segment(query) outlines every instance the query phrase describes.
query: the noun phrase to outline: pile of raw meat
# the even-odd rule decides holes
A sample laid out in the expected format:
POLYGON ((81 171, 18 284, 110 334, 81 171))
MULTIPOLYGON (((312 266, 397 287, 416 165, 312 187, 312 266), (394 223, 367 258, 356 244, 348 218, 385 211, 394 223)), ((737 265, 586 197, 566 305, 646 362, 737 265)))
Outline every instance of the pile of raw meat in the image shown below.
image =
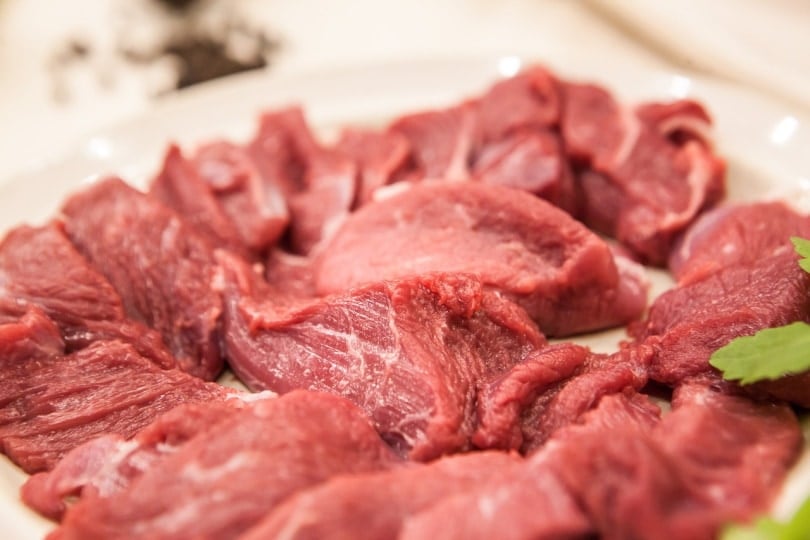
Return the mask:
POLYGON ((724 381, 707 363, 712 352, 736 337, 797 320, 810 321, 810 283, 788 241, 791 235, 810 237, 810 220, 780 203, 723 206, 725 164, 711 149, 709 116, 693 101, 626 106, 598 86, 568 82, 538 67, 497 83, 484 94, 449 108, 401 116, 383 129, 348 129, 331 145, 314 138, 299 108, 266 113, 250 143, 211 142, 184 154, 174 146, 145 194, 112 177, 69 197, 54 220, 41 227, 16 227, 0 243, 0 451, 31 475, 21 495, 34 510, 59 522, 51 539, 503 538, 714 538, 724 524, 766 512, 803 445, 794 407, 810 407, 810 374, 744 387, 724 381), (627 324, 630 337, 612 354, 597 354, 564 338, 627 324), (648 307, 644 264, 670 268, 678 284, 648 307), (213 383, 227 365, 254 394, 213 383))

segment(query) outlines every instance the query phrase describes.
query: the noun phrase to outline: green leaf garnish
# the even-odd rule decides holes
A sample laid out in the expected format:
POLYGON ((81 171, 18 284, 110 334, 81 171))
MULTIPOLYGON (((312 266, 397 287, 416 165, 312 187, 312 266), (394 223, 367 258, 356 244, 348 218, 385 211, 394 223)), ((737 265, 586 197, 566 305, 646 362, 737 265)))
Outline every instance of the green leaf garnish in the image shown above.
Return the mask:
POLYGON ((724 380, 738 380, 742 385, 764 380, 774 380, 789 374, 796 374, 810 369, 810 325, 803 322, 796 322, 786 326, 762 330, 752 336, 738 337, 725 346, 713 353, 710 360, 711 365, 723 372, 724 380))
POLYGON ((791 237, 791 241, 793 244, 795 251, 802 257, 799 262, 800 267, 806 272, 810 273, 810 240, 798 237, 791 237))
POLYGON ((725 528, 721 535, 721 540, 807 540, 810 536, 810 498, 808 498, 794 515, 789 522, 783 523, 768 517, 762 518, 750 525, 733 525, 725 528))
MULTIPOLYGON (((738 381, 743 385, 765 380, 775 380, 787 375, 800 373, 810 369, 810 325, 803 322, 796 322, 785 326, 762 330, 754 335, 735 338, 730 343, 714 352, 710 359, 710 364, 722 372, 724 379, 738 381)), ((810 273, 810 240, 792 236, 791 241, 796 251, 802 257, 798 263, 804 271, 810 273)))

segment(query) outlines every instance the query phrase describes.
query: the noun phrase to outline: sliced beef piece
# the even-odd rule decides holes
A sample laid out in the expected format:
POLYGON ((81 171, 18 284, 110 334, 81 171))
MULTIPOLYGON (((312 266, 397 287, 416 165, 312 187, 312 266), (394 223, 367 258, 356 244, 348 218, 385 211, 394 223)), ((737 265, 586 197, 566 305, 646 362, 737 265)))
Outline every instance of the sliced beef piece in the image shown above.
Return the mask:
POLYGON ((228 421, 221 422, 187 442, 174 453, 165 457, 132 482, 128 488, 104 498, 88 495, 67 511, 56 537, 63 539, 127 538, 174 539, 188 538, 225 540, 238 537, 289 496, 338 474, 356 474, 399 466, 399 461, 374 431, 363 412, 344 399, 331 395, 300 391, 274 399, 254 402, 228 421))
POLYGON ((375 190, 390 183, 398 181, 405 172, 413 168, 410 158, 410 144, 404 136, 395 131, 380 131, 356 129, 348 129, 343 131, 335 147, 337 151, 351 159, 358 164, 359 172, 359 183, 355 205, 359 207, 371 201, 375 190))
POLYGON ((766 510, 801 447, 801 434, 797 420, 788 407, 766 403, 756 403, 743 397, 730 396, 702 385, 677 389, 673 402, 673 412, 655 425, 614 424, 611 430, 598 436, 587 430, 588 418, 582 427, 572 425, 544 455, 558 465, 556 469, 591 519, 601 538, 678 538, 713 539, 725 523, 746 520, 766 510))
MULTIPOLYGON (((563 449, 579 442, 571 439, 570 432, 581 433, 585 443, 609 439, 614 431, 654 425, 660 411, 644 397, 617 394, 602 399, 597 408, 585 415, 582 423, 569 427, 555 435, 555 443, 530 457, 520 469, 507 472, 493 482, 480 484, 438 502, 407 521, 399 538, 411 540, 426 538, 469 539, 503 538, 507 540, 568 539, 593 538, 594 529, 591 517, 584 514, 579 505, 579 493, 573 492, 562 480, 568 467, 560 455, 563 449)), ((593 461, 598 461, 599 452, 591 453, 593 461)), ((594 477, 591 482, 597 483, 600 478, 594 477)))
MULTIPOLYGON (((131 483, 163 458, 176 452, 188 441, 225 421, 231 421, 248 402, 235 393, 222 400, 180 405, 159 416, 129 440, 114 434, 102 435, 75 448, 65 455, 51 471, 38 473, 30 477, 21 490, 21 497, 26 504, 48 518, 60 521, 69 504, 73 505, 84 495, 100 498, 105 498, 127 489, 131 483)), ((252 399, 269 397, 262 394, 244 395, 252 399)))
POLYGON ((289 238, 292 250, 300 254, 309 253, 318 244, 329 236, 350 211, 357 191, 357 168, 354 162, 335 150, 326 148, 319 144, 310 131, 301 109, 296 107, 262 114, 258 131, 248 149, 268 189, 278 189, 286 198, 291 220, 289 238))
POLYGON ((503 447, 493 445, 493 441, 509 441, 509 448, 515 448, 527 453, 535 452, 560 429, 575 422, 585 413, 597 405, 603 396, 643 388, 648 382, 647 370, 653 354, 652 348, 643 346, 628 346, 610 355, 593 353, 583 347, 572 344, 560 344, 536 352, 524 363, 516 366, 504 376, 483 388, 479 398, 479 425, 472 441, 481 448, 503 447), (506 438, 504 431, 511 435, 506 438))
MULTIPOLYGON (((489 288, 496 290, 520 304, 547 335, 562 336, 623 324, 639 316, 646 304, 646 284, 642 272, 620 271, 606 243, 566 213, 537 198, 517 190, 471 182, 439 182, 414 185, 401 193, 365 206, 351 215, 316 261, 316 287, 320 294, 339 292, 350 286, 429 272, 460 272, 474 274, 489 288)), ((629 260, 622 267, 634 266, 629 260)))
POLYGON ((130 345, 116 341, 99 341, 66 357, 48 350, 46 354, 17 361, 3 362, 0 367, 4 383, 0 389, 0 447, 3 453, 28 473, 51 469, 68 451, 99 435, 113 432, 127 439, 163 412, 183 403, 224 399, 231 391, 214 383, 207 383, 178 370, 162 370, 136 352, 130 345))
POLYGON ((187 372, 208 380, 215 378, 222 369, 223 360, 219 344, 219 319, 223 302, 214 287, 218 274, 211 247, 181 217, 159 202, 133 189, 118 179, 107 179, 71 197, 63 207, 67 235, 94 267, 106 277, 121 297, 127 315, 156 329, 177 359, 179 367, 187 372))
POLYGON ((789 238, 795 236, 810 238, 810 217, 798 213, 781 201, 724 206, 706 213, 694 223, 676 245, 669 258, 669 267, 676 279, 682 283, 698 280, 707 275, 733 265, 746 266, 759 260, 793 249, 789 238))
POLYGON ((473 103, 465 103, 450 108, 423 112, 402 116, 389 126, 389 130, 406 138, 411 148, 411 157, 416 167, 415 177, 419 179, 437 179, 466 180, 470 178, 469 162, 478 143, 477 122, 477 111, 473 103))
MULTIPOLYGON (((26 371, 24 365, 29 359, 60 355, 64 353, 65 345, 58 327, 38 307, 30 306, 21 317, 13 319, 0 319, 0 364, 1 368, 6 374, 15 373, 15 376, 23 376, 26 371)), ((5 404, 1 401, 0 406, 5 404)))
POLYGON ((198 174, 209 185, 223 210, 235 227, 242 244, 247 247, 254 253, 262 253, 278 241, 286 229, 290 218, 283 192, 275 183, 265 182, 247 150, 234 144, 222 141, 202 145, 195 152, 193 162, 198 174))
POLYGON ((170 145, 164 158, 162 169, 153 181, 149 190, 150 196, 176 211, 198 235, 206 239, 212 248, 227 248, 245 256, 249 254, 248 246, 244 244, 239 232, 216 198, 210 184, 197 172, 193 163, 185 158, 177 145, 170 145))
POLYGON ((607 91, 596 86, 580 84, 565 84, 563 92, 562 135, 569 154, 584 170, 580 186, 583 195, 582 210, 586 223, 620 240, 646 261, 655 264, 664 264, 675 239, 695 218, 701 211, 719 201, 724 194, 725 163, 713 153, 702 137, 693 134, 709 132, 708 117, 700 107, 690 102, 686 106, 670 105, 665 108, 647 105, 635 110, 619 105, 607 91), (704 127, 687 130, 682 126, 698 124, 704 127))
POLYGON ((572 173, 558 134, 550 130, 522 130, 509 135, 493 143, 484 146, 477 154, 472 169, 474 177, 482 182, 520 189, 534 194, 548 201, 573 215, 577 214, 577 196, 572 173))
POLYGON ((475 104, 478 116, 478 129, 485 144, 506 138, 515 131, 522 130, 544 131, 559 124, 561 111, 561 101, 559 83, 549 71, 539 66, 532 66, 514 76, 494 84, 475 104))
POLYGON ((347 397, 368 413, 384 439, 401 453, 422 461, 469 447, 469 438, 475 426, 476 389, 479 382, 508 370, 545 341, 521 308, 495 294, 484 290, 478 281, 462 275, 428 275, 391 282, 374 283, 342 294, 286 306, 274 305, 255 277, 231 257, 222 261, 227 270, 225 336, 230 365, 248 388, 287 392, 297 387, 330 392, 347 397))
POLYGON ((131 343, 140 354, 149 358, 162 367, 173 367, 175 362, 158 333, 126 316, 121 298, 104 276, 92 267, 65 236, 62 225, 58 221, 42 227, 20 226, 9 232, 0 244, 0 313, 13 320, 22 315, 32 306, 37 306, 57 324, 69 351, 78 350, 98 340, 118 339, 131 343))
MULTIPOLYGON (((244 540, 259 540, 284 537, 291 540, 356 538, 385 540, 400 537, 402 526, 415 516, 450 497, 500 481, 504 476, 517 477, 526 471, 522 459, 513 454, 494 452, 482 452, 442 458, 426 465, 418 465, 387 471, 335 478, 289 499, 244 536, 244 540)), ((419 538, 444 538, 443 534, 419 538)), ((571 516, 582 518, 571 508, 571 516)), ((512 525, 503 523, 505 529, 512 525)))
POLYGON ((650 375, 653 380, 674 385, 688 377, 713 370, 709 364, 711 354, 737 337, 751 335, 760 330, 797 321, 810 321, 810 297, 807 293, 810 282, 810 276, 797 265, 797 257, 792 250, 760 259, 745 266, 732 266, 664 292, 653 304, 646 321, 631 328, 633 335, 657 350, 650 369, 650 375))

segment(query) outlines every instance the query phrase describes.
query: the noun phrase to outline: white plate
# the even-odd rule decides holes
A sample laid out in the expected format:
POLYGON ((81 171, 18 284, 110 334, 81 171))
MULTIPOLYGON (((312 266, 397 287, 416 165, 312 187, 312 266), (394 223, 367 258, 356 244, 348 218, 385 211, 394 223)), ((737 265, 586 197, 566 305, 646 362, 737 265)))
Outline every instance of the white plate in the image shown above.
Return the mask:
POLYGON ((651 2, 647 0, 590 0, 594 4, 617 20, 629 31, 661 50, 682 65, 690 66, 703 72, 739 81, 764 90, 810 109, 810 66, 808 22, 810 15, 810 3, 805 0, 715 0, 681 0, 677 2, 651 2))
MULTIPOLYGON (((20 222, 41 222, 54 212, 65 195, 101 175, 115 172, 140 186, 156 171, 168 140, 188 145, 221 135, 245 140, 254 128, 259 111, 265 108, 296 102, 304 104, 312 123, 327 135, 343 124, 376 124, 405 111, 449 104, 463 97, 476 94, 500 76, 513 74, 523 64, 517 56, 491 59, 467 59, 378 66, 359 70, 278 78, 265 74, 247 74, 200 86, 160 102, 145 116, 90 137, 79 145, 72 158, 0 184, 0 231, 20 222)), ((730 199, 743 200, 783 197, 810 211, 810 121, 788 107, 733 86, 682 74, 642 70, 634 66, 597 64, 585 57, 571 57, 546 63, 564 76, 595 81, 607 86, 625 100, 693 97, 708 105, 716 121, 718 150, 729 159, 730 199)), ((41 538, 51 526, 18 502, 18 490, 25 477, 4 458, 0 458, 0 522, 5 540, 41 538)), ((801 472, 797 470, 775 509, 779 515, 788 512, 806 495, 810 482, 802 482, 810 473, 810 457, 806 453, 801 472)), ((588 343, 602 349, 611 347, 619 334, 615 332, 590 338, 588 343)))

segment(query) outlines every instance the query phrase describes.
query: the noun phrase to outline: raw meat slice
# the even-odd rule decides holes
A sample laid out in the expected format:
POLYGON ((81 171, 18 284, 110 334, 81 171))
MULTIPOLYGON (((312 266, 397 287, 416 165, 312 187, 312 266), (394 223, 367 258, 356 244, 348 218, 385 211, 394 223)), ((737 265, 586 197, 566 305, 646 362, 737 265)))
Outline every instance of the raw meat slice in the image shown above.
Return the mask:
MULTIPOLYGON (((161 415, 129 440, 115 434, 101 435, 73 449, 62 458, 51 471, 38 473, 30 477, 21 490, 21 497, 26 504, 45 516, 58 521, 67 509, 68 503, 75 504, 81 496, 86 495, 103 498, 124 490, 137 478, 154 465, 159 459, 177 452, 182 445, 198 435, 212 429, 221 422, 231 421, 247 402, 238 394, 230 394, 220 401, 213 401, 180 405, 161 415)), ((269 398, 270 393, 245 395, 251 400, 269 398)))
POLYGON ((176 358, 180 369, 208 380, 215 378, 222 369, 223 363, 219 341, 219 324, 222 302, 214 287, 218 274, 211 247, 185 221, 167 207, 114 178, 99 183, 71 197, 63 207, 67 235, 92 264, 108 279, 122 299, 127 315, 158 330, 176 358))
POLYGON ((209 185, 226 215, 235 226, 242 244, 255 253, 262 253, 280 239, 289 222, 289 214, 283 194, 280 188, 272 182, 264 182, 258 169, 247 151, 243 148, 227 142, 221 141, 204 145, 196 150, 193 161, 199 175, 209 185))
POLYGON ((352 129, 346 129, 342 134, 336 145, 337 151, 356 162, 360 172, 359 183, 355 205, 360 206, 372 200, 372 196, 375 190, 390 183, 397 181, 402 173, 413 166, 409 159, 410 153, 410 144, 404 136, 394 131, 379 132, 370 130, 352 129))
POLYGON ((694 281, 732 265, 746 266, 761 259, 793 249, 790 239, 793 235, 810 239, 810 217, 798 213, 782 202, 770 202, 723 206, 706 213, 694 223, 676 245, 669 258, 669 268, 680 283, 694 281))
POLYGON ((329 236, 350 211, 357 191, 357 168, 354 162, 332 149, 325 148, 318 143, 310 131, 301 109, 294 107, 261 115, 259 130, 248 149, 265 183, 280 190, 286 198, 291 220, 290 225, 290 243, 293 251, 305 255, 329 236))
POLYGON ((136 479, 127 489, 102 499, 89 494, 68 510, 56 537, 62 540, 135 537, 155 540, 188 538, 225 540, 238 537, 289 496, 338 474, 355 474, 398 466, 400 462, 374 431, 365 415, 348 401, 333 395, 299 391, 278 398, 252 403, 229 421, 219 423, 186 443, 176 452, 165 457, 136 479))
POLYGON ((199 235, 207 240, 212 248, 225 248, 230 249, 242 255, 248 255, 249 251, 243 241, 235 225, 225 213, 208 182, 199 174, 192 163, 183 156, 179 147, 173 144, 169 146, 164 158, 162 169, 150 186, 149 195, 177 212, 199 235))
POLYGON ((559 124, 561 111, 561 100, 559 84, 553 75, 543 67, 534 66, 524 70, 518 74, 495 84, 477 101, 478 125, 484 144, 508 137, 514 131, 526 129, 544 131, 559 124))
MULTIPOLYGON (((503 477, 517 478, 527 473, 522 459, 514 454, 495 452, 481 452, 441 458, 429 464, 359 475, 338 477, 291 497, 244 536, 242 540, 260 540, 274 538, 284 538, 289 540, 362 538, 367 540, 399 538, 402 526, 411 518, 454 495, 503 481, 503 477)), ((571 517, 583 524, 578 530, 586 529, 587 525, 569 499, 571 517)), ((419 538, 444 538, 443 533, 419 538)), ((550 519, 552 512, 545 512, 550 519)))
POLYGON ((478 142, 476 109, 471 103, 466 103, 446 109, 416 113, 399 117, 388 129, 406 138, 410 146, 413 160, 416 166, 416 174, 419 179, 433 179, 467 180, 470 176, 469 162, 478 142))
POLYGON ((798 453, 801 443, 801 433, 795 416, 788 407, 750 401, 746 398, 731 396, 699 384, 679 387, 673 400, 673 411, 655 426, 615 423, 608 435, 597 436, 578 426, 568 427, 556 446, 550 447, 545 456, 560 465, 556 469, 582 505, 602 538, 677 538, 714 539, 720 527, 729 522, 747 520, 766 509, 798 453))
POLYGON ((694 219, 700 212, 718 202, 724 194, 725 163, 713 154, 703 138, 690 135, 709 132, 708 117, 700 107, 692 102, 661 107, 646 105, 635 110, 619 105, 605 89, 590 85, 565 83, 563 93, 562 134, 569 154, 585 171, 580 187, 583 194, 582 211, 585 222, 605 233, 616 237, 646 261, 655 264, 664 264, 674 240, 694 219))
POLYGON ((372 284, 338 295, 287 306, 274 305, 255 276, 234 258, 222 256, 229 288, 226 292, 225 338, 230 365, 247 387, 282 392, 303 388, 331 392, 347 397, 367 412, 384 439, 401 453, 418 460, 426 460, 447 453, 468 448, 475 421, 474 407, 477 385, 489 377, 499 375, 523 359, 531 351, 544 344, 544 338, 520 308, 495 294, 484 290, 478 281, 461 275, 428 275, 397 281, 372 284))
POLYGON ((0 373, 5 382, 0 388, 0 449, 27 473, 51 469, 64 454, 94 437, 105 433, 116 433, 127 439, 160 414, 182 403, 223 399, 231 391, 214 383, 208 383, 177 370, 162 370, 136 352, 130 345, 115 341, 99 341, 68 356, 46 352, 41 356, 27 358, 21 361, 0 364, 0 373))
POLYGON ((98 340, 119 339, 132 344, 140 354, 167 368, 174 367, 175 361, 164 344, 159 334, 140 323, 127 318, 121 299, 103 275, 96 271, 68 240, 59 221, 42 227, 20 226, 9 232, 0 244, 0 311, 12 320, 22 315, 31 306, 37 306, 57 324, 69 351, 78 350, 98 340))
MULTIPOLYGON (((637 425, 652 426, 656 422, 660 411, 645 398, 617 394, 602 399, 597 408, 585 415, 583 423, 562 430, 544 450, 528 458, 521 469, 503 475, 500 479, 474 487, 438 502, 406 522, 400 538, 416 540, 426 538, 469 539, 503 538, 507 540, 546 540, 590 538, 594 532, 589 516, 584 515, 579 505, 579 493, 571 491, 561 480, 564 470, 570 467, 560 456, 566 446, 579 444, 577 440, 569 440, 571 431, 582 434, 583 442, 593 444, 611 437, 614 430, 633 429, 637 425)), ((592 452, 592 461, 597 461, 598 452, 592 452)), ((600 478, 594 477, 591 481, 598 484, 600 478)))
POLYGON ((673 386, 690 376, 712 371, 709 360, 712 353, 736 337, 751 335, 762 329, 783 325, 800 320, 810 322, 810 297, 807 293, 810 282, 810 276, 797 265, 797 257, 791 250, 755 261, 746 266, 732 266, 664 292, 653 304, 646 321, 630 328, 635 338, 655 348, 656 352, 650 368, 650 378, 673 386))
POLYGON ((654 351, 650 347, 628 346, 613 354, 596 354, 576 344, 565 343, 548 347, 533 354, 523 363, 516 366, 507 374, 483 387, 479 392, 479 424, 472 440, 479 448, 514 448, 526 453, 536 451, 559 429, 574 422, 583 414, 595 406, 603 396, 643 388, 648 382, 647 370, 654 351))
POLYGON ((543 131, 520 131, 481 148, 475 159, 472 170, 474 177, 482 182, 520 189, 534 194, 548 201, 573 215, 577 215, 577 196, 572 173, 559 136, 550 130, 543 131))
MULTIPOLYGON (((417 184, 401 193, 365 206, 351 216, 319 256, 316 265, 316 287, 320 294, 340 292, 350 286, 429 272, 469 273, 476 276, 486 285, 522 305, 547 335, 563 336, 627 323, 640 315, 646 304, 646 285, 642 272, 620 271, 607 244, 564 212, 543 201, 521 191, 473 182, 438 182, 417 184)), ((634 264, 626 259, 622 268, 626 270, 634 264)))

